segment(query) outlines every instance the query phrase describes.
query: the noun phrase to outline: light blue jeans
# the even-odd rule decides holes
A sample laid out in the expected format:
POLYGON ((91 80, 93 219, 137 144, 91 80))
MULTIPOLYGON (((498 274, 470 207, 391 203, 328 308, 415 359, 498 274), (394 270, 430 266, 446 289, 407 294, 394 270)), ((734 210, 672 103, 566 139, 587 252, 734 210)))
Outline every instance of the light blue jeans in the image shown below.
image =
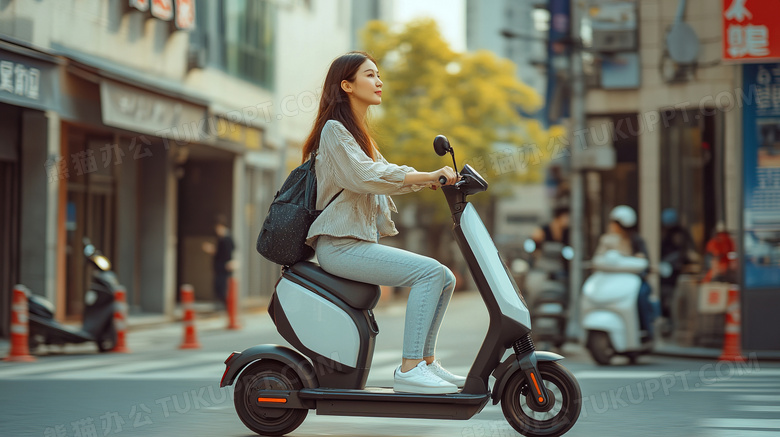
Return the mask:
POLYGON ((317 241, 316 252, 318 262, 325 271, 336 276, 367 283, 388 286, 411 287, 406 312, 403 346, 403 359, 420 359, 434 355, 438 333, 445 313, 455 287, 455 277, 449 269, 434 259, 400 249, 379 244, 350 238, 337 238, 326 236, 320 236, 317 241))

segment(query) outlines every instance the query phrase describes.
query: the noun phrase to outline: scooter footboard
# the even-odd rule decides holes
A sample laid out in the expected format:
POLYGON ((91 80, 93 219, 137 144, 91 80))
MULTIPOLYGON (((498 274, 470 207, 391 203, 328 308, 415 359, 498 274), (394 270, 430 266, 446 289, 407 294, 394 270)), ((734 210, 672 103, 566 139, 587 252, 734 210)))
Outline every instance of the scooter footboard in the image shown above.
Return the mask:
POLYGON ((291 368, 299 377, 303 383, 305 388, 318 388, 319 384, 315 371, 311 363, 302 355, 296 351, 287 347, 273 344, 267 344, 251 347, 241 352, 235 352, 229 356, 225 362, 226 368, 220 383, 220 387, 232 385, 236 378, 246 366, 256 361, 265 359, 277 361, 291 368))
MULTIPOLYGON (((515 355, 511 355, 496 368, 492 374, 496 380, 492 393, 493 406, 498 403, 504 390, 505 386, 508 381, 517 371, 521 371, 520 363, 515 355)), ((534 352, 537 362, 554 361, 558 361, 564 358, 563 356, 549 351, 536 351, 534 352)))

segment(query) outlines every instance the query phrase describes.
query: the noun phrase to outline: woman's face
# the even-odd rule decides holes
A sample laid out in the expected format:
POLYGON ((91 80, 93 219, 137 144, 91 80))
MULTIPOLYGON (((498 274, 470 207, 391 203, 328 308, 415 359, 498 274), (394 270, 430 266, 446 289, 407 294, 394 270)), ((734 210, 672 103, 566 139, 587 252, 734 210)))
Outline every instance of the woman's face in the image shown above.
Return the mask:
POLYGON ((355 76, 354 81, 350 82, 346 80, 342 82, 342 86, 345 90, 356 103, 360 103, 367 106, 372 105, 377 105, 381 103, 382 87, 383 84, 379 77, 378 67, 370 60, 366 60, 359 68, 355 76))

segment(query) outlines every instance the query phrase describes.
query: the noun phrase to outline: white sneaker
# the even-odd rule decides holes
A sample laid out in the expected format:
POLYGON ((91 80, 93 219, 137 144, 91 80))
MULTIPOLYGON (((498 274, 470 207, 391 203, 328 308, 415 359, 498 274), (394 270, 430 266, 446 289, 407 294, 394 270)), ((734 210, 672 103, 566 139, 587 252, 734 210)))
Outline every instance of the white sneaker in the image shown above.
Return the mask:
POLYGON ((455 393, 458 391, 458 387, 440 378, 432 373, 425 361, 421 361, 416 367, 407 372, 402 372, 400 365, 396 370, 394 376, 394 391, 399 392, 423 394, 442 394, 455 393))
POLYGON ((443 380, 459 387, 464 387, 467 377, 455 375, 450 372, 442 367, 439 360, 435 360, 434 362, 427 366, 429 371, 443 380))

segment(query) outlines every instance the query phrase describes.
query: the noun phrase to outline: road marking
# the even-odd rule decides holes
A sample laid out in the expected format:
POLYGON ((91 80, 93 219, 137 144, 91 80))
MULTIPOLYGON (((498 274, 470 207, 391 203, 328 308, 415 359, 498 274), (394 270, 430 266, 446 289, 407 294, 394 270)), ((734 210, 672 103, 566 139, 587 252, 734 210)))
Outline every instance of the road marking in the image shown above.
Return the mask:
POLYGON ((89 379, 96 375, 120 375, 126 372, 143 372, 156 369, 160 370, 168 369, 171 375, 189 372, 191 363, 201 363, 210 362, 209 367, 218 368, 220 375, 224 370, 225 353, 209 352, 200 352, 192 354, 177 354, 168 356, 150 361, 142 360, 118 361, 126 356, 107 356, 98 358, 78 359, 48 363, 36 364, 26 367, 9 368, 0 370, 0 379, 40 378, 51 379, 89 379))
POLYGON ((606 371, 602 371, 584 370, 586 371, 573 372, 575 377, 579 380, 592 379, 647 379, 658 378, 665 375, 674 375, 675 372, 679 373, 679 371, 606 371))
POLYGON ((48 363, 41 363, 25 364, 24 367, 8 367, 0 369, 0 379, 10 379, 10 377, 50 372, 62 370, 91 368, 110 365, 113 359, 92 359, 86 360, 78 359, 48 363))
POLYGON ((733 405, 732 409, 736 411, 753 412, 780 412, 780 405, 775 406, 771 405, 733 405))
POLYGON ((754 380, 747 381, 743 379, 731 379, 727 381, 720 381, 714 382, 710 385, 717 385, 747 387, 767 387, 767 386, 780 388, 780 381, 777 380, 777 378, 773 378, 762 381, 758 381, 754 380))
MULTIPOLYGON (((747 368, 738 371, 740 372, 739 376, 744 377, 754 378, 766 376, 780 376, 780 368, 763 368, 765 369, 758 368, 754 369, 747 368)), ((739 369, 739 367, 736 368, 739 369)))
POLYGON ((734 400, 746 402, 780 402, 780 395, 737 395, 733 397, 734 400))
POLYGON ((730 392, 741 393, 749 392, 754 393, 777 393, 778 389, 777 388, 765 387, 761 388, 757 387, 728 387, 706 386, 702 386, 704 387, 697 388, 693 391, 700 392, 721 392, 726 393, 730 392))
MULTIPOLYGON (((777 437, 778 434, 777 431, 751 430, 742 429, 737 431, 740 433, 738 435, 744 437, 777 437)), ((707 429, 707 437, 735 437, 736 435, 735 430, 731 429, 707 429)))
MULTIPOLYGON (((732 429, 732 436, 734 429, 742 430, 759 429, 765 429, 780 430, 780 419, 752 419, 730 418, 712 418, 708 419, 704 419, 700 421, 700 427, 713 428, 728 428, 732 429)), ((776 432, 772 435, 777 435, 776 432)))

